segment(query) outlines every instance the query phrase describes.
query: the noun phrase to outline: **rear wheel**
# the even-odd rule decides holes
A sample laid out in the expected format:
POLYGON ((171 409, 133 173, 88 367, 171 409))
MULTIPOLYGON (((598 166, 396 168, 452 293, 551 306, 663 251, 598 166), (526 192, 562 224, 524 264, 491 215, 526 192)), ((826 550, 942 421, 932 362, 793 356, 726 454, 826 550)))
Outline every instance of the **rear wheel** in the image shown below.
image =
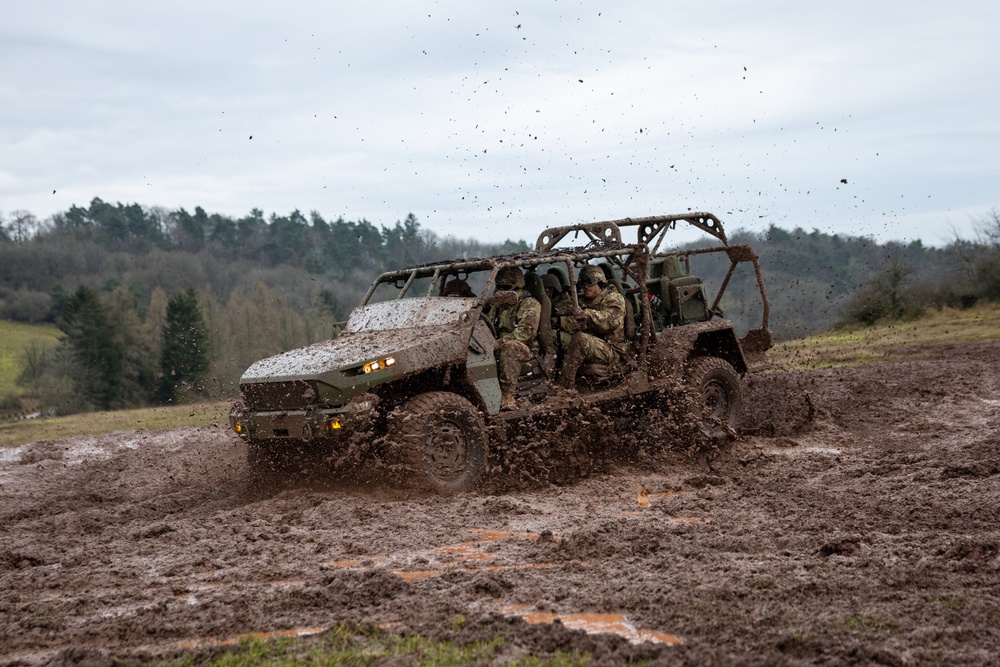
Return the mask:
POLYGON ((413 475, 413 481, 419 486, 428 487, 446 496, 471 489, 476 485, 485 464, 488 438, 487 431, 480 413, 467 399, 450 392, 428 392, 409 399, 394 411, 390 418, 389 440, 397 444, 401 457, 413 475))
POLYGON ((689 364, 687 377, 698 398, 698 405, 701 410, 701 428, 706 435, 715 439, 724 439, 735 436, 735 430, 741 418, 743 398, 740 378, 731 364, 718 357, 705 356, 696 358, 689 364))

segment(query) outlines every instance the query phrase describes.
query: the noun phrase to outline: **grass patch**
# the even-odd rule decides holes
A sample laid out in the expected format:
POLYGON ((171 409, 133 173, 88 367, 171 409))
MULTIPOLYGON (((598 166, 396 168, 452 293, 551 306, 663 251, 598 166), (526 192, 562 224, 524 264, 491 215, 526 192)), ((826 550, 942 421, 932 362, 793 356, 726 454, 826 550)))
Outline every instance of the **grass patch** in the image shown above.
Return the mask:
POLYGON ((967 310, 929 310, 919 320, 831 331, 804 339, 780 343, 767 353, 774 367, 784 370, 793 370, 869 364, 918 356, 921 349, 945 345, 995 341, 1000 340, 1000 305, 990 304, 967 310))
MULTIPOLYGON (((501 655, 505 642, 503 637, 463 644, 429 639, 418 635, 396 635, 373 626, 343 623, 316 637, 263 639, 249 635, 232 647, 189 655, 165 664, 175 667, 264 667, 391 664, 446 667, 494 663, 501 655)), ((579 667, 590 662, 590 657, 574 652, 557 651, 543 656, 523 656, 516 660, 502 662, 515 667, 579 667)))
POLYGON ((861 636, 866 638, 883 635, 893 628, 894 624, 887 620, 878 616, 858 615, 854 615, 843 621, 835 621, 833 625, 848 631, 853 635, 861 636))
POLYGON ((760 590, 767 590, 776 587, 776 583, 775 580, 769 577, 757 577, 750 580, 749 585, 751 589, 760 590))
POLYGON ((100 435, 118 431, 145 429, 151 431, 161 431, 190 426, 199 426, 228 423, 230 402, 208 402, 194 404, 105 412, 84 413, 52 418, 43 418, 0 424, 0 446, 15 446, 46 439, 54 439, 82 435, 100 435))
POLYGON ((950 610, 958 610, 964 607, 968 600, 963 596, 937 595, 931 595, 926 597, 927 603, 939 605, 943 608, 950 610))
POLYGON ((11 394, 20 394, 25 391, 23 387, 18 386, 16 381, 23 369, 23 355, 26 344, 35 339, 44 345, 55 345, 62 334, 55 325, 47 324, 29 324, 7 321, 0 321, 0 396, 11 394))

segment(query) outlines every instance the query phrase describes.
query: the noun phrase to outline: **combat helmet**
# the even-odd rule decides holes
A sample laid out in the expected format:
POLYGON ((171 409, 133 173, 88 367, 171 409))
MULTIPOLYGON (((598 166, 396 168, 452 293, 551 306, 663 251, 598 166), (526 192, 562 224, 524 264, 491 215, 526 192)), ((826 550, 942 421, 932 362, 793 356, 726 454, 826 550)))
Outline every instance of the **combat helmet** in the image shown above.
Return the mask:
POLYGON ((596 284, 603 285, 607 283, 607 277, 600 267, 592 265, 589 265, 582 268, 579 274, 578 281, 581 286, 596 284))
POLYGON ((525 279, 520 269, 516 267, 507 266, 499 269, 497 273, 495 283, 498 289, 502 290, 505 289, 523 289, 525 286, 525 279))
POLYGON ((545 273, 541 278, 544 289, 552 289, 558 296, 562 291, 562 285, 557 276, 550 273, 545 273))

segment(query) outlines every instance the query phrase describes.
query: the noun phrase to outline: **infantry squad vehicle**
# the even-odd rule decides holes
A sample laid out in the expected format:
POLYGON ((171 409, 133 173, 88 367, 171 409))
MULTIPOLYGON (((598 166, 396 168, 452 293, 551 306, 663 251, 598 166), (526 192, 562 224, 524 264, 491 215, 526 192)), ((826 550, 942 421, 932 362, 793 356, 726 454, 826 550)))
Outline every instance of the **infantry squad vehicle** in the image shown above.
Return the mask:
POLYGON ((250 468, 259 475, 281 465, 290 452, 313 451, 334 454, 359 438, 382 442, 384 451, 417 484, 447 494, 471 489, 479 481, 487 460, 495 427, 542 413, 572 420, 584 404, 611 414, 620 406, 643 402, 665 411, 680 403, 663 401, 664 392, 692 388, 700 415, 695 415, 706 437, 722 440, 734 436, 743 408, 742 380, 773 343, 768 324, 769 305, 757 255, 748 245, 730 244, 719 218, 709 213, 689 213, 590 223, 546 229, 539 236, 533 251, 487 258, 436 262, 385 272, 374 281, 361 302, 332 339, 258 361, 248 368, 240 380, 241 401, 233 406, 229 423, 247 445, 250 468), (600 265, 611 284, 625 296, 627 311, 625 330, 629 351, 622 363, 611 366, 593 364, 580 368, 575 394, 560 392, 556 383, 561 351, 549 334, 556 312, 541 283, 544 273, 556 275, 564 289, 563 310, 579 308, 576 279, 581 266, 600 265), (518 267, 525 273, 526 287, 543 307, 536 354, 522 365, 515 408, 501 410, 494 319, 496 274, 502 267, 518 267), (761 323, 740 337, 719 306, 739 264, 751 264, 760 296, 761 323), (713 238, 712 246, 659 251, 667 234, 680 223, 696 228, 713 238), (714 297, 693 271, 700 258, 708 254, 728 261, 728 269, 714 297), (462 295, 444 287, 457 279, 472 287, 462 295))

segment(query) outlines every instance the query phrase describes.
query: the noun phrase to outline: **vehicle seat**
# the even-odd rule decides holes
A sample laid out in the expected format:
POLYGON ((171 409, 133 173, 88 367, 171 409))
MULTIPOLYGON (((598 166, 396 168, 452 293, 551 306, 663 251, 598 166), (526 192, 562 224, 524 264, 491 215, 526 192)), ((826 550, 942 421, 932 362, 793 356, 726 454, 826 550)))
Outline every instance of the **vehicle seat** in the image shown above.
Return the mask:
POLYGON ((662 274, 659 278, 660 293, 668 295, 668 299, 661 296, 669 309, 669 325, 676 325, 709 320, 711 316, 709 310, 703 283, 700 278, 689 275, 685 272, 680 260, 677 256, 668 256, 660 263, 662 274))
POLYGON ((543 397, 549 392, 545 381, 553 376, 556 362, 555 350, 550 350, 551 311, 551 302, 544 290, 540 275, 534 272, 527 272, 525 276, 525 287, 541 305, 540 320, 536 339, 538 352, 532 355, 531 359, 522 362, 515 394, 518 398, 528 397, 534 400, 543 397))
POLYGON ((649 265, 649 274, 646 281, 647 292, 651 297, 651 313, 655 330, 659 331, 670 322, 671 304, 669 289, 665 289, 662 279, 664 271, 663 258, 652 260, 649 265))
POLYGON ((525 287, 541 305, 541 312, 536 341, 543 356, 555 352, 550 349, 551 317, 551 301, 546 293, 540 276, 534 272, 528 272, 525 276, 525 287))
POLYGON ((562 287, 561 289, 562 293, 566 293, 570 284, 566 272, 561 267, 553 266, 548 269, 547 273, 554 275, 558 278, 562 287))

